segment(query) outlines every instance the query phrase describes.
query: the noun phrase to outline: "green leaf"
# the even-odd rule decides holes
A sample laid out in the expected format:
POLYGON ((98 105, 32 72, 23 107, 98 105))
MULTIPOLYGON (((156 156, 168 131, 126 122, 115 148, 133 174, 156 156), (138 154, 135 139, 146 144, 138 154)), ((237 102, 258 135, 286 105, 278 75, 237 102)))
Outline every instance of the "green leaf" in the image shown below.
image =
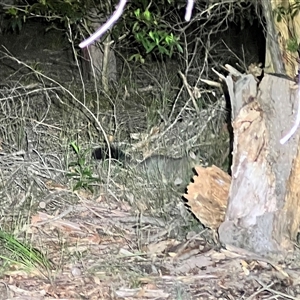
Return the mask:
POLYGON ((149 10, 145 10, 147 11, 144 11, 143 16, 145 20, 150 21, 151 21, 151 14, 149 10))
POLYGON ((137 19, 140 19, 140 9, 136 9, 134 12, 135 15, 137 19))
POLYGON ((151 39, 154 40, 155 40, 154 32, 152 31, 151 30, 148 34, 151 39))
POLYGON ((172 32, 171 34, 165 37, 166 44, 169 45, 173 44, 176 40, 173 35, 172 32))
POLYGON ((83 187, 83 183, 80 181, 78 182, 77 182, 75 186, 73 188, 74 191, 81 189, 83 187))
POLYGON ((151 42, 145 39, 144 39, 142 40, 141 41, 141 42, 146 51, 147 51, 147 48, 148 50, 150 46, 151 48, 151 42))
POLYGON ((135 37, 137 41, 141 42, 142 38, 143 40, 142 33, 141 32, 137 32, 136 34, 135 32, 135 37))
POLYGON ((145 48, 146 52, 146 54, 149 54, 152 50, 153 52, 153 50, 157 45, 154 43, 150 44, 149 44, 147 48, 145 48))
POLYGON ((10 7, 7 11, 6 13, 11 15, 12 16, 17 16, 18 12, 16 8, 14 7, 10 7))
POLYGON ((140 29, 139 23, 137 22, 135 22, 132 29, 133 33, 138 32, 140 29))
POLYGON ((298 48, 298 43, 296 38, 292 38, 288 40, 287 43, 287 50, 290 50, 288 51, 295 53, 293 52, 297 52, 298 48))
POLYGON ((183 49, 179 43, 177 45, 176 43, 177 50, 181 53, 183 53, 183 49))
POLYGON ((85 169, 84 171, 83 169, 82 176, 85 177, 92 177, 92 173, 91 170, 87 169, 85 169))
POLYGON ((86 164, 85 158, 83 157, 79 157, 78 160, 78 165, 82 167, 83 166, 86 164))
POLYGON ((78 153, 79 155, 80 149, 80 147, 76 145, 76 142, 74 141, 70 143, 70 145, 77 155, 78 153))
POLYGON ((159 53, 161 54, 165 54, 169 56, 170 54, 170 53, 166 48, 162 46, 158 46, 159 53))

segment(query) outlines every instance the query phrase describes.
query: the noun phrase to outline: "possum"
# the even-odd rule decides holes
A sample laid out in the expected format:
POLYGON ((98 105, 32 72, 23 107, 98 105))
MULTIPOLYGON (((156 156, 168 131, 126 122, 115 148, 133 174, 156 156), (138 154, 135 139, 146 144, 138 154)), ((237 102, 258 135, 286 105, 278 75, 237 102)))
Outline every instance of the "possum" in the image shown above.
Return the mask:
POLYGON ((186 156, 178 158, 175 158, 162 155, 155 155, 147 158, 143 161, 139 163, 137 169, 142 171, 147 175, 149 179, 156 179, 161 180, 165 183, 171 183, 175 185, 187 184, 191 178, 193 174, 193 168, 195 165, 195 163, 190 157, 186 156))
MULTIPOLYGON (((111 158, 122 162, 125 168, 128 166, 134 170, 138 174, 145 174, 149 181, 163 182, 164 184, 170 183, 176 186, 187 185, 193 175, 193 168, 197 164, 195 160, 188 156, 178 157, 180 158, 175 158, 163 155, 155 155, 151 156, 140 162, 136 161, 119 149, 111 148, 111 158)), ((108 151, 98 148, 93 151, 93 158, 98 159, 108 159, 108 151)))

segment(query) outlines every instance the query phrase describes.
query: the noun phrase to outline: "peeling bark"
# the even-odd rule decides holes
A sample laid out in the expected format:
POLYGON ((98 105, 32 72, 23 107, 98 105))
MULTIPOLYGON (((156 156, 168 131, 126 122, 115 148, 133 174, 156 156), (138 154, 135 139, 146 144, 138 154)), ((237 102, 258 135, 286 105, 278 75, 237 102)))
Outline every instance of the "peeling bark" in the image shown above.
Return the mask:
POLYGON ((284 146, 279 143, 281 137, 292 127, 298 102, 297 93, 294 82, 286 79, 266 74, 258 87, 252 75, 244 75, 235 84, 230 77, 226 79, 232 104, 233 117, 234 140, 232 174, 232 180, 225 220, 219 229, 220 239, 222 243, 244 248, 261 254, 271 251, 279 251, 292 248, 291 239, 295 239, 299 223, 296 213, 298 204, 295 196, 300 188, 295 188, 299 175, 297 162, 296 158, 293 168, 293 161, 297 156, 297 147, 300 135, 296 133, 284 146), (294 221, 290 220, 291 216, 294 221))

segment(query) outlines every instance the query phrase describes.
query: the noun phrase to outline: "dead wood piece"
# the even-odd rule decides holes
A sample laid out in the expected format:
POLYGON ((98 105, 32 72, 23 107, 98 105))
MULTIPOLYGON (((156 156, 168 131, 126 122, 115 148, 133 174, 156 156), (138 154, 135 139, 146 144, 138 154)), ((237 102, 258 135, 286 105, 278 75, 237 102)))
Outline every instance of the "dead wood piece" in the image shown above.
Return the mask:
POLYGON ((187 188, 187 192, 184 196, 188 201, 188 205, 193 213, 200 221, 205 226, 212 229, 217 229, 220 225, 223 222, 227 205, 227 201, 229 193, 230 182, 231 180, 230 176, 217 167, 213 166, 208 168, 197 166, 195 169, 198 175, 193 177, 194 182, 191 182, 187 188))

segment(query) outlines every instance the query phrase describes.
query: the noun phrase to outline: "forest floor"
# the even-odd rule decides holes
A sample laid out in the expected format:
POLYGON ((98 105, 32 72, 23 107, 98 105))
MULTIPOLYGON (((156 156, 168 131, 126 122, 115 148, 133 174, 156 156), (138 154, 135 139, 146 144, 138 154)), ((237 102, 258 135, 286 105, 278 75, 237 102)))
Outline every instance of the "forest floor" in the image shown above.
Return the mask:
MULTIPOLYGON (((0 70, 0 168, 1 230, 11 233, 30 250, 34 249, 44 256, 37 262, 18 255, 18 247, 8 251, 2 236, 0 250, 0 299, 214 299, 300 299, 300 257, 295 253, 288 253, 283 257, 264 258, 248 252, 218 244, 217 234, 203 227, 187 209, 182 194, 166 187, 153 188, 143 185, 135 178, 131 179, 114 163, 111 167, 111 177, 108 181, 107 167, 91 159, 91 155, 80 149, 78 158, 69 145, 73 141, 85 150, 95 148, 99 142, 99 131, 92 129, 92 122, 84 107, 93 107, 94 92, 87 92, 89 96, 83 106, 77 102, 68 102, 67 97, 81 99, 84 87, 79 80, 71 49, 62 33, 52 30, 45 33, 45 27, 35 23, 28 23, 19 34, 3 34, 0 38, 1 47, 0 70), (131 188, 139 186, 139 190, 135 192, 131 188), (78 189, 73 189, 79 183, 78 189)), ((106 117, 105 111, 109 104, 101 102, 102 110, 99 119, 104 122, 106 117)), ((141 123, 139 116, 134 115, 135 122, 141 123)))

